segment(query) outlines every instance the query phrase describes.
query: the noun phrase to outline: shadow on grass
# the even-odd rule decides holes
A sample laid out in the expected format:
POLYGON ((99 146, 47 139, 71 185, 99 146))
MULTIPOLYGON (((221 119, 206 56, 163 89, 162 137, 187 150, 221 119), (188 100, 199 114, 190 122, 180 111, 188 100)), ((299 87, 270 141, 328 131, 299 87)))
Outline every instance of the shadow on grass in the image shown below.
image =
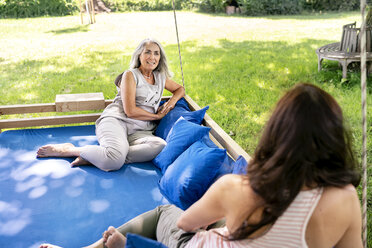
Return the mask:
POLYGON ((71 28, 67 28, 55 30, 51 30, 46 32, 47 33, 52 33, 56 35, 63 34, 73 33, 82 32, 88 32, 89 30, 89 25, 81 25, 71 28))

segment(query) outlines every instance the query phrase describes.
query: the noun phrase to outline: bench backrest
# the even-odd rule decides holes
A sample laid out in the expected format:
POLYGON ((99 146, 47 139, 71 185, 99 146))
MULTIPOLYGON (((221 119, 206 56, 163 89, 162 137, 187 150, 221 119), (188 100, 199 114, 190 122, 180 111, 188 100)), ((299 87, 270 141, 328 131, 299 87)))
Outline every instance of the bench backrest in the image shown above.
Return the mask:
MULTIPOLYGON (((343 52, 347 53, 351 53, 360 52, 361 50, 361 41, 360 28, 356 28, 356 22, 349 24, 343 26, 342 38, 341 39, 340 50, 343 52)), ((368 53, 372 51, 372 27, 367 27, 366 30, 366 35, 367 45, 366 49, 368 53)))

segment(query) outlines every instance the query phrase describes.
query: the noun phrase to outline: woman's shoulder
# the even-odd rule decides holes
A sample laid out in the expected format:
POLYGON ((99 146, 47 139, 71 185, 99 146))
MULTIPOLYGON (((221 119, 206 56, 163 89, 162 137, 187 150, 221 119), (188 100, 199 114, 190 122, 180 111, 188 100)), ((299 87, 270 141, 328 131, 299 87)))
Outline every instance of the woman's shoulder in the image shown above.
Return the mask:
POLYGON ((226 192, 226 195, 230 198, 236 198, 239 202, 242 198, 242 196, 246 196, 243 199, 246 197, 252 199, 258 197, 254 192, 250 185, 248 177, 244 175, 230 174, 228 174, 223 176, 216 182, 219 184, 222 191, 226 192))
POLYGON ((320 243, 333 245, 345 237, 347 230, 352 230, 352 227, 358 229, 360 225, 361 218, 360 213, 360 205, 358 195, 355 187, 351 185, 349 185, 342 187, 325 187, 321 197, 309 221, 307 228, 307 241, 310 247, 316 247, 320 243))
POLYGON ((350 184, 343 187, 325 187, 322 196, 320 200, 320 202, 324 202, 328 204, 335 204, 338 202, 343 202, 348 200, 352 200, 353 201, 358 200, 358 195, 356 190, 354 186, 350 184))
POLYGON ((341 216, 350 213, 355 207, 356 203, 359 203, 358 193, 353 185, 347 185, 343 187, 325 187, 323 191, 322 195, 316 208, 314 212, 314 217, 321 213, 322 217, 341 216))

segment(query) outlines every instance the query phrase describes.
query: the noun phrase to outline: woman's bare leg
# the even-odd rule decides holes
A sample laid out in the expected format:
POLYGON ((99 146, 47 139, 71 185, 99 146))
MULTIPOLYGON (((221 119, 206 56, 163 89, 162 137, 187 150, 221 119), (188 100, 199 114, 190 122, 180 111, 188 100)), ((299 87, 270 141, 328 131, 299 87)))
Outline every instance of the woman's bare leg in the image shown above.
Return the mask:
POLYGON ((37 152, 37 157, 76 157, 80 156, 80 151, 79 147, 75 147, 73 144, 69 143, 65 143, 61 144, 50 144, 40 147, 37 152))

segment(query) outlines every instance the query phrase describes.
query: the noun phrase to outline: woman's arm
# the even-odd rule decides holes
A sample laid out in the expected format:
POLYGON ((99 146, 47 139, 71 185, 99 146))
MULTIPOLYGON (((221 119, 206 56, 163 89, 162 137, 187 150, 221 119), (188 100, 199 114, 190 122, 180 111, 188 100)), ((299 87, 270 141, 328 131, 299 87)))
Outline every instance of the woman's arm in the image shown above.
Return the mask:
POLYGON ((181 215, 177 222, 177 226, 185 231, 192 231, 209 225, 221 219, 226 216, 226 204, 228 200, 226 198, 226 194, 228 190, 230 182, 230 175, 226 175, 217 180, 207 191, 203 196, 203 197, 196 202, 181 215))
POLYGON ((167 113, 175 107, 175 105, 179 99, 181 99, 185 94, 185 92, 184 87, 183 87, 172 80, 168 78, 167 77, 165 84, 165 89, 172 93, 172 97, 164 104, 161 107, 160 112, 163 113, 167 113))
POLYGON ((135 98, 136 94, 136 83, 133 75, 132 72, 128 71, 127 72, 123 74, 122 80, 120 88, 123 101, 123 105, 125 114, 130 118, 141 120, 158 120, 162 118, 167 114, 159 112, 155 114, 149 112, 136 106, 135 98))

